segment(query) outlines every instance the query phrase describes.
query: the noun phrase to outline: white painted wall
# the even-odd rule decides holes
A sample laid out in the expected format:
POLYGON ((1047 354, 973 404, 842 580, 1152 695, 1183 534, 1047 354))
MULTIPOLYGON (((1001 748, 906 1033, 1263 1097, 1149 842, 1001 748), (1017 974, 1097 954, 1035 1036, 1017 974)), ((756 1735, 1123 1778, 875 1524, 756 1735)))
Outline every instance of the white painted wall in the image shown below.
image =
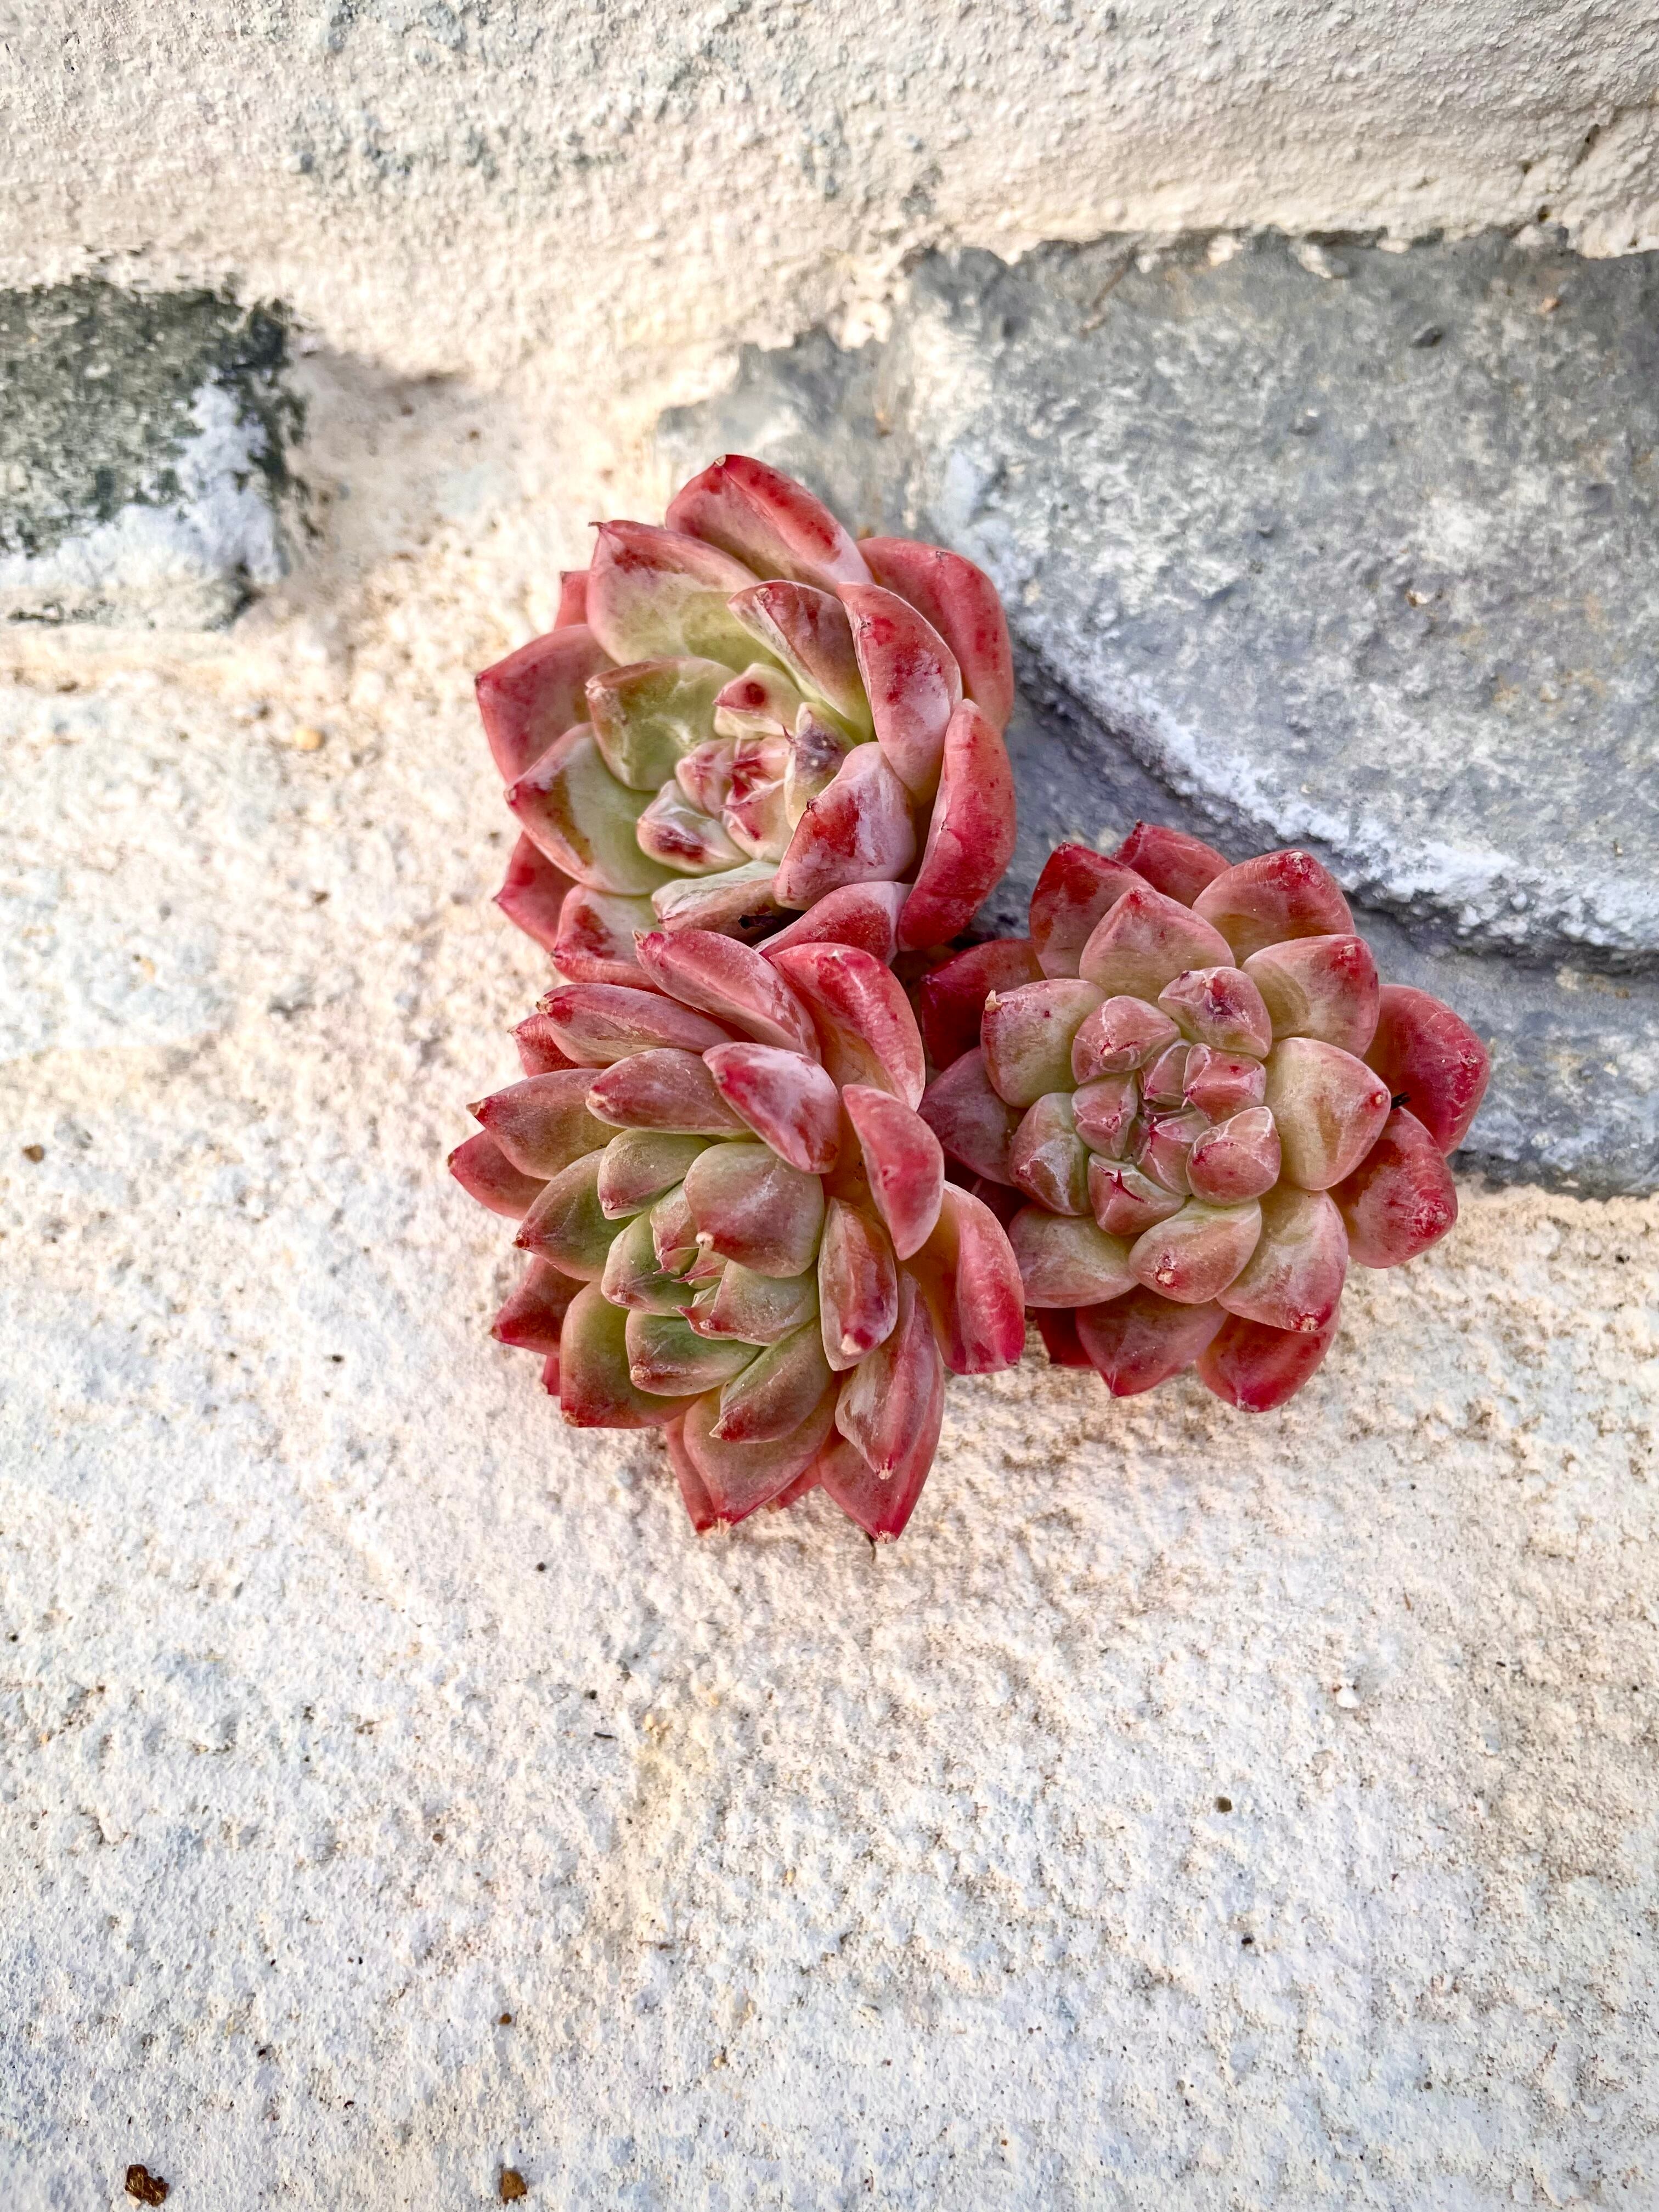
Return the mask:
POLYGON ((1635 0, 1526 5, 1510 0, 1396 0, 1382 9, 1278 0, 715 0, 705 6, 613 0, 213 0, 190 7, 142 0, 16 5, 0 54, 8 127, 0 133, 0 283, 29 283, 96 264, 155 283, 220 277, 291 300, 330 343, 403 371, 495 374, 544 352, 567 389, 686 378, 738 336, 778 342, 820 315, 859 317, 914 246, 963 240, 1011 252, 1040 239, 1197 226, 1383 227, 1403 235, 1552 216, 1597 254, 1659 243, 1659 17, 1635 0))

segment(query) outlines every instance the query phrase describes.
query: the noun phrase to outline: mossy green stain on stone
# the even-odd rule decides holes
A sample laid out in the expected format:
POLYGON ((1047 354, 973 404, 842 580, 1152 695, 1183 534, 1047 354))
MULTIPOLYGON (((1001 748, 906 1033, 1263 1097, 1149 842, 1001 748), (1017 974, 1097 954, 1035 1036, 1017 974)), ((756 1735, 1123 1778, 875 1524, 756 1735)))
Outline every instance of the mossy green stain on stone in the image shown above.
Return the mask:
MULTIPOLYGON (((143 293, 87 276, 60 285, 0 293, 0 560, 40 562, 132 508, 184 510, 198 495, 187 481, 189 449, 202 438, 201 395, 220 393, 237 430, 238 464, 227 471, 226 491, 245 495, 251 485, 274 514, 293 489, 287 455, 303 428, 302 405, 283 383, 289 356, 289 324, 279 306, 245 306, 222 292, 143 293)), ((94 587, 58 618, 122 620, 118 580, 106 606, 94 587)), ((227 574, 219 596, 226 617, 247 597, 248 580, 227 574)), ((38 608, 10 594, 12 619, 54 619, 49 588, 38 608)))

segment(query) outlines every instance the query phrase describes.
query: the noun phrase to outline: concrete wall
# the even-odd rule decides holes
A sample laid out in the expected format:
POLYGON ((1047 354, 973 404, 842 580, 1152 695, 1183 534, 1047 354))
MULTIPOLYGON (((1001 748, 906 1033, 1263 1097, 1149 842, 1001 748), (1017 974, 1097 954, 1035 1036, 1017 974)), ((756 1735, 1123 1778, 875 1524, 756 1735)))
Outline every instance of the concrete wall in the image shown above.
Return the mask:
MULTIPOLYGON (((721 387, 739 342, 878 331, 912 250, 1212 225, 1425 231, 1560 222, 1594 254, 1659 244, 1651 10, 1615 7, 972 4, 485 5, 0 0, 0 289, 104 276, 0 317, 0 550, 33 533, 83 618, 45 622, 46 583, 0 633, 0 2156, 7 2212, 82 2212, 168 2182, 173 2212, 333 2212, 500 2203, 510 2166, 538 2208, 726 2212, 734 2204, 1052 2212, 1654 2204, 1653 2049, 1659 1200, 1490 1190, 1465 1176, 1457 1232, 1413 1267, 1358 1280, 1331 1358, 1284 1414, 1244 1420, 1184 1381, 1127 1405, 1042 1362, 951 1389, 943 1452, 902 1547, 875 1554, 821 1499, 698 1544, 652 1437, 570 1432, 488 1325, 516 1272, 508 1236, 441 1174, 546 969, 489 904, 510 837, 471 712, 471 673, 544 624, 586 520, 659 495, 656 409, 721 387), (250 442, 160 531, 158 481, 205 450, 204 390, 277 414, 238 317, 180 301, 131 313, 131 293, 206 284, 288 304, 308 419, 291 573, 218 629, 263 555, 228 499, 261 459, 250 442), (58 383, 25 365, 97 288, 97 313, 58 383), (94 560, 119 489, 135 539, 94 560)), ((787 356, 738 387, 746 431, 787 443, 787 356)), ((1601 319, 1552 278, 1549 362, 1591 359, 1601 319)), ((1454 321, 1416 366, 1450 386, 1474 357, 1454 321)), ((1582 1001, 1632 1028, 1647 1002, 1596 971, 1582 1001)), ((1630 1063, 1577 1048, 1562 1076, 1605 1091, 1630 1063)), ((883 359, 918 359, 917 317, 899 304, 883 359)), ((1040 256, 1006 291, 1042 299, 1040 256)))
POLYGON ((779 342, 814 319, 860 327, 913 247, 979 242, 1006 257, 1038 240, 1212 226, 1382 229, 1404 236, 1555 219, 1592 254, 1659 242, 1659 21, 1630 0, 1594 5, 1404 0, 1378 9, 1297 0, 713 0, 707 5, 563 0, 217 0, 196 7, 109 0, 98 8, 16 3, 0 64, 9 73, 0 150, 0 286, 99 270, 154 287, 232 279, 246 294, 283 296, 329 343, 404 373, 499 375, 541 352, 562 389, 607 394, 672 374, 683 388, 736 337, 779 342))

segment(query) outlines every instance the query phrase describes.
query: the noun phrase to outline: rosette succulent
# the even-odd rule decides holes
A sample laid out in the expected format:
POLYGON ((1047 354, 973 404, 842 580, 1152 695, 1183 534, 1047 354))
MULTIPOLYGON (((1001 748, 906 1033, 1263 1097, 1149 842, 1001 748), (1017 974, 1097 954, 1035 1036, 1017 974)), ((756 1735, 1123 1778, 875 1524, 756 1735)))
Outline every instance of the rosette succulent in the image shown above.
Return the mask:
POLYGON ((980 1198, 947 1182, 940 1142, 916 1110, 924 1090, 924 1050, 910 1002, 888 963, 906 908, 896 895, 876 911, 886 926, 868 945, 836 941, 833 896, 757 949, 712 929, 644 930, 629 946, 635 981, 560 981, 517 1032, 525 1078, 471 1109, 483 1129, 452 1156, 452 1171, 481 1202, 514 1219, 529 1266, 493 1325, 499 1340, 539 1353, 567 1423, 586 1427, 663 1429, 691 1520, 701 1529, 821 1487, 875 1540, 898 1535, 933 1463, 947 1374, 988 1373, 1018 1361, 1026 1336, 1021 1276, 1003 1226, 980 1198))
POLYGON ((1419 989, 1383 985, 1336 881, 1306 852, 1275 851, 1233 865, 1197 838, 1140 823, 1112 856, 1071 843, 1051 855, 1030 902, 1030 939, 979 945, 932 969, 919 987, 923 1031, 937 1073, 920 1108, 947 1153, 1006 1219, 1025 1291, 1054 1357, 1094 1366, 1115 1395, 1145 1391, 1191 1365, 1212 1392, 1246 1411, 1279 1407, 1309 1380, 1333 1341, 1347 1266, 1393 1267, 1428 1249, 1455 1222, 1457 1200, 1445 1157, 1462 1142, 1486 1085, 1486 1048, 1454 1011, 1419 989))
POLYGON ((1015 832, 1012 781, 1002 735, 1013 696, 1007 629, 995 591, 982 572, 953 552, 901 538, 854 538, 806 489, 754 459, 728 454, 687 483, 672 501, 662 528, 623 520, 601 524, 589 569, 564 576, 557 625, 477 678, 481 718, 520 835, 498 902, 573 981, 641 985, 635 936, 693 927, 757 943, 830 895, 877 930, 892 906, 901 949, 944 945, 961 932, 1008 864, 1015 832), (896 902, 870 891, 904 884, 896 902))

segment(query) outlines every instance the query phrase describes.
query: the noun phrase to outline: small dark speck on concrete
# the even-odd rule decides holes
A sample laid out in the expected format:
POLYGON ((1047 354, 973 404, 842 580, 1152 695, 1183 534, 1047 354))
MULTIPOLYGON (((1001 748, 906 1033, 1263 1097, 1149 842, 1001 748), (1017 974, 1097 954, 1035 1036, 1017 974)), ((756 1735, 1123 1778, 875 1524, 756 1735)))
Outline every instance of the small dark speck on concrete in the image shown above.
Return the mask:
POLYGON ((513 2024, 514 2015, 509 2012, 503 2012, 499 2015, 497 2024, 501 2026, 507 2026, 513 2024))
POLYGON ((1233 1809, 1232 1802, 1228 1796, 1217 1796, 1215 1802, 1215 1808, 1218 1813, 1228 1814, 1233 1809))
POLYGON ((38 1164, 43 1160, 45 1156, 45 1147, 39 1144, 30 1144, 22 1147, 23 1156, 31 1162, 38 1164))
POLYGON ((126 2194, 146 2206, 160 2206, 165 2203, 169 2194, 170 2185, 160 2176, 153 2173, 143 2164, 135 2163, 127 2166, 125 2185, 126 2194))
POLYGON ((509 2166, 501 2168, 498 2185, 500 2201, 505 2203, 522 2200, 528 2196, 528 2186, 522 2175, 517 2169, 509 2166))
POLYGON ((1438 345, 1444 335, 1443 329, 1439 325, 1431 323, 1424 325, 1416 331, 1410 342, 1413 348, 1422 349, 1430 349, 1438 345))
POLYGON ((544 1573, 547 1571, 546 1562, 538 1562, 536 1565, 536 1572, 544 1573))
POLYGON ((1254 1937, 1247 1934, 1241 1937, 1241 1947, 1245 1948, 1254 1948, 1254 1937))

